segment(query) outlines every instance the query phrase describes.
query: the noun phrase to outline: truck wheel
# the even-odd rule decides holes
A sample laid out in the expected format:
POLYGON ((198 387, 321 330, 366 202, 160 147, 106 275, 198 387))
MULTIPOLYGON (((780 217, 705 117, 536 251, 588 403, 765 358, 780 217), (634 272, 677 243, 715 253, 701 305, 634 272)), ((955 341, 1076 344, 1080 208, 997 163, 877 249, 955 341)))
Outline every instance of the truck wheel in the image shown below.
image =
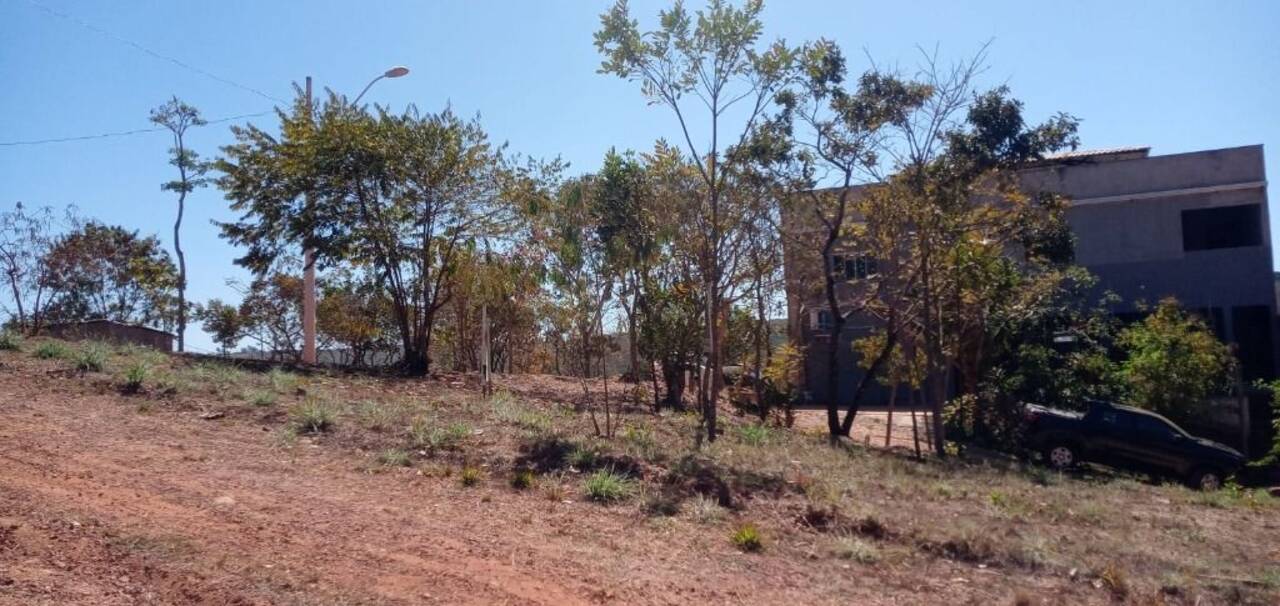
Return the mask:
POLYGON ((1221 488, 1223 483, 1223 477, 1221 473, 1215 469, 1206 467, 1196 469, 1190 474, 1189 483, 1193 488, 1204 491, 1215 491, 1221 488))
POLYGON ((1073 445, 1063 442, 1052 443, 1044 450, 1043 454, 1046 462, 1052 467, 1060 470, 1074 467, 1079 461, 1076 449, 1073 445))

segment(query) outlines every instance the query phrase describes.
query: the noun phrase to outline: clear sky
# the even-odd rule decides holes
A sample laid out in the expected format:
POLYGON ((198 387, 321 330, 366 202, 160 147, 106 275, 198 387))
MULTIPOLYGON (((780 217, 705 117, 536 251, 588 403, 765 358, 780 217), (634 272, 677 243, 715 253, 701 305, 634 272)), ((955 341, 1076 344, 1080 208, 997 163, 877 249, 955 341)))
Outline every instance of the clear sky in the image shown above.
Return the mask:
MULTIPOLYGON (((148 129, 147 112, 175 93, 214 119, 267 111, 276 103, 252 91, 287 100, 291 83, 311 74, 318 88, 329 87, 353 96, 374 76, 396 64, 412 68, 409 76, 376 84, 365 99, 399 109, 411 103, 432 111, 450 104, 463 115, 479 114, 491 137, 535 158, 561 156, 580 171, 593 171, 609 147, 646 149, 659 137, 675 138, 673 117, 663 108, 647 106, 635 85, 596 72, 599 62, 591 37, 608 2, 583 0, 495 1, 161 1, 0 0, 0 143, 148 129), (164 56, 146 54, 128 41, 164 56)), ((962 59, 991 39, 987 84, 1008 83, 1036 120, 1062 110, 1081 118, 1084 148, 1150 144, 1156 154, 1252 144, 1268 145, 1268 174, 1280 175, 1280 1, 932 1, 774 0, 765 11, 766 35, 796 43, 824 36, 845 47, 853 70, 863 70, 867 54, 882 65, 915 66, 921 47, 938 47, 944 58, 962 59)), ((173 176, 164 132, 71 142, 0 147, 0 204, 77 205, 86 216, 156 234, 170 247, 175 200, 158 185, 173 176)), ((190 276, 189 299, 237 298, 223 282, 247 275, 231 263, 238 251, 220 239, 210 221, 232 218, 221 195, 211 187, 190 196, 183 236, 190 276)), ((209 158, 231 139, 226 123, 207 126, 190 136, 190 145, 209 158)), ((631 6, 648 26, 663 2, 634 1, 631 6)), ((195 327, 187 339, 198 351, 214 347, 195 327)), ((273 117, 251 119, 269 126, 273 117)), ((1271 213, 1274 234, 1280 213, 1271 213)))

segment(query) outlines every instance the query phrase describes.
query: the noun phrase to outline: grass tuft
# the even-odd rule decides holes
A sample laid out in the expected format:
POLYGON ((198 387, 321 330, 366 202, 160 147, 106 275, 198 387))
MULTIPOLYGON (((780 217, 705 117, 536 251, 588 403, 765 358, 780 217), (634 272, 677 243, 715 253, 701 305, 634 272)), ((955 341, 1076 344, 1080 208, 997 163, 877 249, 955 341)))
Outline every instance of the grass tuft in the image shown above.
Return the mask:
POLYGON ((103 344, 95 342, 91 342, 83 346, 76 351, 73 358, 73 362, 76 369, 82 372, 100 372, 104 369, 109 352, 108 348, 103 344))
POLYGON ((62 343, 55 341, 44 341, 37 346, 33 353, 36 358, 49 360, 52 359, 61 359, 67 357, 69 352, 67 347, 62 343))
POLYGON ((376 458, 377 462, 382 465, 388 467, 408 467, 412 465, 412 460, 409 454, 405 450, 391 448, 379 452, 376 458))
POLYGON ((267 407, 275 405, 277 401, 277 396, 275 392, 269 391, 255 391, 249 395, 248 400, 253 406, 262 407, 267 407))
POLYGON ((510 486, 514 489, 520 491, 526 490, 533 486, 535 480, 535 476, 532 470, 526 469, 515 470, 510 480, 510 486))
POLYGON ((737 528, 731 536, 731 541, 739 550, 749 553, 763 551, 763 539, 759 530, 753 523, 745 523, 737 528))
POLYGON ((738 436, 740 441, 745 445, 758 447, 764 445, 770 441, 773 433, 771 429, 766 426, 757 424, 741 425, 738 430, 738 436))
POLYGON ((466 466, 461 471, 459 475, 459 481, 463 487, 473 487, 479 484, 483 478, 483 472, 478 468, 471 466, 466 466))
POLYGON ((125 391, 129 393, 136 393, 141 391, 150 373, 149 367, 144 362, 135 362, 125 369, 122 385, 125 391))
POLYGON ((872 564, 880 560, 880 552, 874 544, 854 536, 841 536, 834 541, 833 552, 836 557, 857 562, 861 564, 872 564))
POLYGON ((426 416, 419 416, 414 421, 409 430, 409 441, 412 448, 423 451, 430 456, 440 451, 460 449, 467 436, 471 435, 471 428, 464 423, 456 422, 444 427, 438 426, 433 418, 426 416))
POLYGON ((308 399, 294 409, 292 413, 292 427, 299 434, 320 434, 330 431, 335 424, 335 416, 331 407, 326 403, 312 398, 308 399))
POLYGON ((588 499, 600 503, 609 503, 622 500, 630 496, 634 490, 631 480, 610 470, 598 470, 587 478, 584 484, 584 492, 588 499))
POLYGON ((21 351, 23 342, 22 336, 19 333, 9 330, 0 331, 0 350, 7 351, 21 351))

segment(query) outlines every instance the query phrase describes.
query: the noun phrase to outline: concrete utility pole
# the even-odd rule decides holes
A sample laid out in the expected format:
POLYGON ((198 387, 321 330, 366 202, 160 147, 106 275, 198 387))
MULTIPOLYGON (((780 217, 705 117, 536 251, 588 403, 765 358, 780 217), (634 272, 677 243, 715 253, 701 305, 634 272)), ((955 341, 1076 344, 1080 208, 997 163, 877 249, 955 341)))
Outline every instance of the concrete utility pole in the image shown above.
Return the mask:
MULTIPOLYGON (((316 296, 315 249, 308 245, 304 250, 304 286, 302 317, 303 338, 302 363, 313 365, 317 363, 316 338, 316 296)), ((408 74, 409 68, 397 65, 371 80, 351 104, 355 105, 374 84, 384 78, 398 78, 408 74)), ((312 92, 312 78, 308 75, 305 80, 305 90, 308 118, 313 121, 312 92)), ((306 201, 307 205, 312 203, 308 192, 306 201)))
MULTIPOLYGON (((316 252, 312 246, 306 246, 304 253, 304 287, 302 321, 304 339, 302 357, 303 363, 315 365, 317 361, 316 344, 316 286, 314 257, 316 252)), ((305 89, 308 119, 313 121, 312 100, 312 76, 307 76, 305 80, 305 89)), ((311 204, 311 197, 309 191, 306 195, 306 203, 309 208, 311 204)))

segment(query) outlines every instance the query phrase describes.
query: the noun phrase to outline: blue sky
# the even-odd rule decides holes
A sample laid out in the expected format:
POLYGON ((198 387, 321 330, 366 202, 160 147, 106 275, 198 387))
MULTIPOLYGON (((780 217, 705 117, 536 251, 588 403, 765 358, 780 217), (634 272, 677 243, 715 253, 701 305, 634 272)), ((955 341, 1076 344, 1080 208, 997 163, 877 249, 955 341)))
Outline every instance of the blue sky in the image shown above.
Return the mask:
MULTIPOLYGON (((410 66, 409 77, 377 83, 365 99, 399 109, 411 102, 428 111, 450 104, 463 115, 478 114, 493 138, 528 156, 565 158, 579 171, 593 171, 609 147, 645 149, 657 138, 676 136, 674 118, 662 108, 647 106, 634 85, 596 72, 599 62, 591 37, 608 2, 575 0, 441 2, 367 1, 94 2, 59 0, 0 0, 0 142, 79 136, 146 128, 148 111, 175 93, 214 119, 270 110, 272 100, 147 54, 119 40, 43 10, 42 6, 268 96, 288 99, 291 83, 311 74, 317 85, 353 95, 388 66, 410 66)), ((961 59, 992 39, 986 84, 1008 83, 1036 120, 1062 110, 1081 117, 1084 148, 1147 144, 1158 154, 1260 143, 1268 145, 1268 174, 1280 175, 1280 42, 1280 2, 1102 1, 1068 2, 786 0, 766 4, 766 34, 796 43, 824 36, 844 46, 855 71, 866 67, 863 50, 882 65, 915 66, 920 47, 939 47, 943 57, 961 59)), ((172 176, 163 132, 30 146, 0 146, 0 204, 77 205, 85 215, 157 234, 169 247, 175 200, 158 185, 172 176)), ((183 238, 188 255, 191 299, 236 298, 224 280, 247 276, 231 262, 239 252, 218 238, 211 221, 232 218, 219 192, 211 187, 190 197, 183 238)), ((189 137, 192 146, 208 158, 231 139, 225 123, 203 128, 189 137)), ((665 2, 633 1, 633 12, 647 25, 665 2)), ((210 340, 193 327, 187 340, 198 349, 212 349, 210 340)), ((1272 212, 1273 234, 1280 213, 1272 212)))

